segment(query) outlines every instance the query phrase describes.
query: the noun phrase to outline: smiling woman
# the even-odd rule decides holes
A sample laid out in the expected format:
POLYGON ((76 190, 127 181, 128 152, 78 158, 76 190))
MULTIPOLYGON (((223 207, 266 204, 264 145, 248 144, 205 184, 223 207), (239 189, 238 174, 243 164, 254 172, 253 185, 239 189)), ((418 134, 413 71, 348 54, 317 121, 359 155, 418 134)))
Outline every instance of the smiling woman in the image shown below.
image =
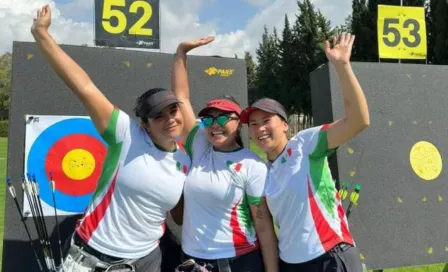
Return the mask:
POLYGON ((215 149, 223 151, 230 151, 238 149, 238 147, 243 147, 243 144, 240 133, 239 116, 241 112, 240 106, 232 96, 227 95, 222 98, 212 99, 205 108, 201 110, 198 114, 202 121, 209 141, 213 145, 215 149))
MULTIPOLYGON (((31 31, 42 54, 56 73, 84 105, 97 131, 107 144, 107 151, 94 193, 81 219, 73 233, 66 242, 63 251, 65 265, 70 265, 75 270, 96 270, 100 268, 108 270, 125 263, 133 267, 132 271, 161 271, 161 257, 160 240, 165 232, 165 221, 168 212, 175 214, 183 190, 186 173, 185 166, 190 165, 190 158, 176 142, 182 131, 183 119, 178 107, 178 101, 171 91, 160 88, 146 90, 137 100, 135 114, 140 120, 136 120, 112 104, 86 73, 71 57, 67 55, 48 32, 51 22, 51 8, 47 5, 37 11, 31 31), (99 262, 91 262, 94 258, 99 262)), ((65 171, 65 175, 78 179, 101 169, 91 163, 91 159, 86 150, 78 150, 74 153, 70 153, 65 157, 59 158, 65 171), (81 172, 73 174, 73 166, 80 166, 70 164, 74 157, 84 157, 87 165, 81 172)))
POLYGON ((337 191, 331 175, 327 158, 330 154, 334 153, 338 146, 352 139, 369 125, 369 114, 366 99, 350 65, 350 57, 354 36, 344 33, 334 38, 332 47, 328 40, 325 44, 325 53, 335 67, 341 82, 345 104, 345 118, 332 123, 309 128, 299 132, 290 139, 287 138, 288 125, 285 111, 281 104, 275 100, 266 98, 258 100, 241 113, 241 122, 248 124, 250 138, 265 152, 270 163, 270 168, 265 189, 266 201, 278 228, 281 271, 362 271, 360 256, 348 227, 348 222, 340 201, 337 197, 337 191))
POLYGON ((180 44, 173 64, 172 79, 173 91, 180 102, 179 107, 184 117, 184 130, 181 136, 185 144, 185 148, 192 161, 191 168, 187 176, 184 191, 184 216, 182 232, 182 248, 185 260, 192 259, 199 263, 213 266, 212 271, 228 271, 229 267, 233 271, 264 271, 263 266, 267 271, 278 272, 278 260, 277 243, 271 217, 263 198, 263 191, 267 173, 267 167, 263 160, 253 152, 243 146, 240 135, 240 106, 231 96, 227 96, 210 100, 198 114, 201 119, 202 126, 198 123, 190 102, 186 63, 186 53, 194 48, 211 42, 213 37, 194 41, 187 41, 180 44))

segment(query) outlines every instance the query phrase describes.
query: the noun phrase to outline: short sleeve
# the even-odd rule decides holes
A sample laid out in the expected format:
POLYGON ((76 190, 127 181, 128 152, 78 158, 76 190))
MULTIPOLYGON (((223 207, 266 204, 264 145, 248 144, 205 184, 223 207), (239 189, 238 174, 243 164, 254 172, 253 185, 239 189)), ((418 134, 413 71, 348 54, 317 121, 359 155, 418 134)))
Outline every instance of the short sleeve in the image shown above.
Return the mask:
POLYGON ((202 126, 202 125, 201 121, 198 121, 190 131, 184 144, 184 146, 185 150, 191 159, 198 156, 199 155, 204 153, 211 145, 207 138, 207 136, 202 126))
POLYGON ((248 203, 251 205, 258 205, 262 203, 264 194, 267 175, 267 167, 265 163, 261 161, 257 162, 252 165, 248 172, 247 182, 246 187, 246 195, 248 199, 248 203))
POLYGON ((335 152, 337 148, 329 149, 328 147, 327 132, 328 127, 329 129, 329 124, 313 127, 299 132, 297 136, 298 136, 303 144, 304 148, 304 155, 308 155, 312 158, 322 158, 330 155, 335 152))
POLYGON ((131 127, 133 126, 137 126, 136 122, 130 118, 130 116, 123 111, 117 108, 114 108, 111 117, 105 130, 102 136, 105 141, 108 145, 114 145, 118 143, 122 142, 130 135, 131 127))

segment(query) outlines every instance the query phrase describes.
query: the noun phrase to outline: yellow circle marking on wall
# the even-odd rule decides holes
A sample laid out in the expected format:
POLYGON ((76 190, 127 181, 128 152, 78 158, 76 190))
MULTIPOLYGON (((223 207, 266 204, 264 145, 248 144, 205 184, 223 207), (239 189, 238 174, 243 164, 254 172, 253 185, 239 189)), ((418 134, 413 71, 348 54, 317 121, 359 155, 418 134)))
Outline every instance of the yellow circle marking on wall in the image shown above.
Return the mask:
POLYGON ((442 170, 442 158, 440 153, 435 145, 426 141, 419 141, 411 148, 410 155, 410 163, 413 170, 420 178, 427 181, 436 179, 440 174, 442 170))
POLYGON ((62 163, 62 167, 65 174, 70 178, 74 180, 82 180, 89 177, 93 172, 95 168, 95 159, 91 153, 83 149, 75 149, 68 152, 64 157, 62 163))

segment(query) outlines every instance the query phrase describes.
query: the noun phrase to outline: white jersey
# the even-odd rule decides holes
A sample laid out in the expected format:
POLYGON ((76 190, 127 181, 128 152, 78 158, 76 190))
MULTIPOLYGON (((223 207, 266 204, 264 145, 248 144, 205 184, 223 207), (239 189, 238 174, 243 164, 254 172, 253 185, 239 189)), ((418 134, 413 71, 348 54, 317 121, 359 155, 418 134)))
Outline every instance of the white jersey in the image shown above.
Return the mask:
POLYGON ((288 263, 300 263, 309 261, 325 253, 339 243, 343 242, 354 244, 353 238, 349 231, 347 220, 328 165, 327 156, 336 149, 328 150, 326 125, 300 131, 296 136, 290 139, 285 149, 279 157, 274 161, 269 170, 268 179, 266 187, 266 197, 268 206, 278 227, 279 253, 282 260, 288 263))
POLYGON ((175 152, 166 152, 157 148, 144 128, 122 111, 115 108, 106 130, 102 136, 108 145, 107 155, 103 165, 102 174, 93 197, 79 225, 76 230, 79 236, 93 248, 107 255, 122 258, 139 258, 148 254, 158 246, 159 240, 164 233, 166 215, 178 202, 181 196, 190 160, 185 151, 179 146, 175 152))
POLYGON ((192 158, 192 166, 185 183, 184 196, 184 215, 182 233, 182 248, 185 253, 196 258, 213 259, 234 257, 251 252, 259 247, 249 206, 251 204, 256 205, 261 203, 266 179, 267 167, 261 158, 251 151, 245 148, 230 152, 220 152, 215 150, 208 140, 203 129, 197 124, 190 133, 185 143, 185 149, 192 158))

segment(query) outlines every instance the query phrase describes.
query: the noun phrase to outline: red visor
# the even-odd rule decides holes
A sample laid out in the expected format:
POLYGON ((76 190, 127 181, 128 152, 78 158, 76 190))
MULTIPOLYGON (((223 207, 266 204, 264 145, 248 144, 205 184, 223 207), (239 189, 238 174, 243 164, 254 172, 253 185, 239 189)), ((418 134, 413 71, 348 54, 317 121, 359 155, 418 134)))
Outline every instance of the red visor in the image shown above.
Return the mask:
POLYGON ((216 99, 208 102, 205 108, 200 111, 198 115, 202 116, 210 109, 218 109, 224 111, 230 112, 234 112, 240 115, 242 110, 241 109, 238 105, 226 99, 216 99))

